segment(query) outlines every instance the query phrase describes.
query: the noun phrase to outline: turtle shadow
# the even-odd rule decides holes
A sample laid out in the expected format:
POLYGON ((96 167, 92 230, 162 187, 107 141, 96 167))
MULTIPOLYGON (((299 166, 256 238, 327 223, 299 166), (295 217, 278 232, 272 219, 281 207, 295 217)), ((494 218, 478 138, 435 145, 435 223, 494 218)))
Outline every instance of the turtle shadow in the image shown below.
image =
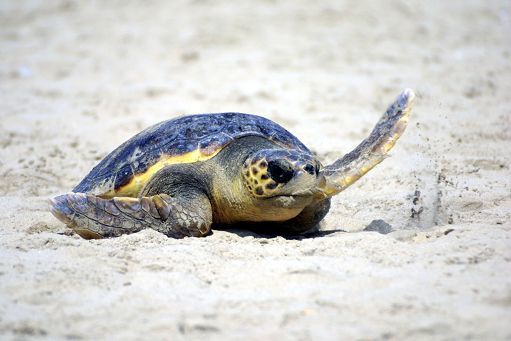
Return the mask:
POLYGON ((320 238, 328 236, 332 234, 343 232, 343 233, 347 233, 347 231, 340 229, 335 229, 333 230, 323 230, 313 231, 298 235, 279 235, 282 237, 287 240, 300 240, 309 239, 320 238))
POLYGON ((227 232, 232 233, 240 237, 251 237, 261 239, 274 239, 279 237, 283 238, 287 240, 300 240, 318 238, 325 237, 329 235, 341 232, 348 232, 342 229, 326 230, 320 230, 308 232, 300 234, 270 233, 272 232, 260 232, 252 230, 247 229, 235 228, 216 228, 219 230, 227 232))
MULTIPOLYGON (((356 233, 340 229, 322 230, 320 226, 318 226, 304 233, 298 234, 279 232, 266 231, 261 229, 253 228, 245 228, 241 226, 237 226, 235 227, 216 227, 215 229, 235 234, 241 237, 250 237, 264 239, 273 239, 279 237, 289 240, 299 240, 319 238, 325 237, 337 233, 356 233)), ((388 234, 394 231, 391 225, 381 219, 372 220, 364 229, 356 232, 376 232, 380 234, 388 234)))

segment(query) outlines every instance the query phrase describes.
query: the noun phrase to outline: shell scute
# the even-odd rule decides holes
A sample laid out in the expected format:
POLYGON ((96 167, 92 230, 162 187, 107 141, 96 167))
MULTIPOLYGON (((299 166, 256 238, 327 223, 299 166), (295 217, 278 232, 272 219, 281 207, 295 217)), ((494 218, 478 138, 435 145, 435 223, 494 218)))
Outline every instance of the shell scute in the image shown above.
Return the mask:
POLYGON ((219 114, 204 114, 180 117, 159 123, 137 134, 113 151, 106 157, 74 188, 74 192, 92 193, 99 195, 118 191, 136 180, 136 185, 123 195, 135 195, 136 190, 145 182, 150 180, 152 173, 170 164, 202 161, 214 156, 220 150, 234 140, 246 136, 260 136, 271 140, 283 146, 310 152, 298 139, 282 127, 268 119, 255 115, 236 113, 223 113, 219 114))
POLYGON ((126 164, 121 167, 117 172, 115 176, 114 186, 115 188, 119 188, 129 183, 133 177, 134 176, 131 165, 130 164, 126 164))

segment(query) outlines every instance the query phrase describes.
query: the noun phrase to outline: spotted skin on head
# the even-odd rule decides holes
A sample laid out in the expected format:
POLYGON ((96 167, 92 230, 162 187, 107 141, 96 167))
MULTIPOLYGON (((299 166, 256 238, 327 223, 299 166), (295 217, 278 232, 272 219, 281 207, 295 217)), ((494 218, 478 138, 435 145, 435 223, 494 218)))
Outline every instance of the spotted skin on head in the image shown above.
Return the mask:
POLYGON ((270 196, 279 185, 273 180, 272 180, 268 174, 268 162, 264 159, 255 159, 251 161, 246 161, 243 166, 243 173, 245 181, 245 184, 247 188, 253 196, 270 196))
POLYGON ((262 150, 256 153, 245 161, 242 171, 246 186, 249 192, 255 197, 270 197, 276 195, 279 191, 292 177, 292 175, 287 179, 275 180, 275 174, 271 174, 272 163, 280 163, 288 165, 290 174, 294 174, 301 170, 310 174, 318 174, 320 170, 321 164, 311 155, 302 151, 283 149, 277 149, 273 150, 262 150))

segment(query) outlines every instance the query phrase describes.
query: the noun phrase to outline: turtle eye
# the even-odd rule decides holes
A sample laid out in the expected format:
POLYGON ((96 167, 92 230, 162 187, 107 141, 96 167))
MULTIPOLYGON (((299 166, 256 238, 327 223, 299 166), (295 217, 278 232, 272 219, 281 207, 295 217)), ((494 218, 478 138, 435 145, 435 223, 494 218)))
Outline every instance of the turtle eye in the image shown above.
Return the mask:
POLYGON ((268 172, 271 178, 278 183, 286 183, 294 177, 294 171, 290 163, 284 160, 276 160, 268 162, 268 172))
POLYGON ((308 173, 312 175, 314 175, 315 169, 313 168, 315 167, 310 164, 307 164, 304 168, 304 170, 308 173))

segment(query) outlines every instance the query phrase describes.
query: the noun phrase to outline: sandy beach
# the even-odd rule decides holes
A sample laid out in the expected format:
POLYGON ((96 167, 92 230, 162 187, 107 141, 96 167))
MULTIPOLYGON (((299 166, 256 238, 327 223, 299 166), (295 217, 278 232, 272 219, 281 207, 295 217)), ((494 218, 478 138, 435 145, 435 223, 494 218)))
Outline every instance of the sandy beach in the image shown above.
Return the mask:
POLYGON ((511 3, 507 1, 263 1, 241 2, 200 0, 182 1, 143 1, 3 1, 0 10, 0 339, 297 340, 440 339, 511 340, 511 3), (235 111, 261 115, 276 121, 296 135, 327 164, 353 149, 370 131, 384 110, 405 87, 415 89, 417 96, 409 126, 388 159, 335 198, 319 234, 290 238, 264 236, 242 230, 215 231, 207 238, 170 239, 152 229, 114 239, 88 241, 74 234, 48 212, 48 198, 70 191, 103 156, 148 125, 185 114, 235 111))

